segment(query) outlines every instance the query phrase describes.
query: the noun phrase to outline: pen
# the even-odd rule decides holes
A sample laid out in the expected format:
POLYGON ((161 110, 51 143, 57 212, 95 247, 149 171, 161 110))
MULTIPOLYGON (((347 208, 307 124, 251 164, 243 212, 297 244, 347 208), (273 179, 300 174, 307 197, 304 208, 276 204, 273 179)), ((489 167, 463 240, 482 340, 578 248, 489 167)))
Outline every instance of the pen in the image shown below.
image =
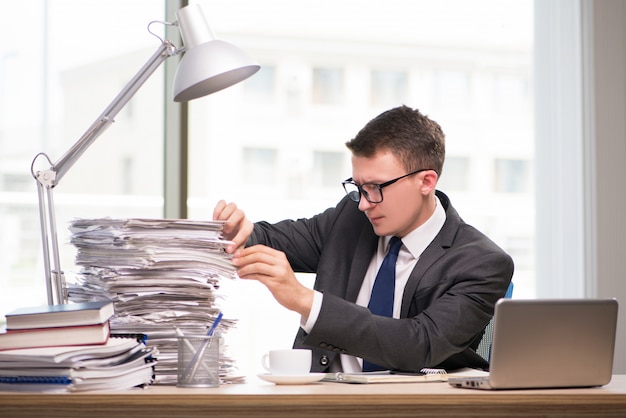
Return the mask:
POLYGON ((423 368, 418 372, 413 372, 397 370, 390 370, 389 372, 390 374, 403 375, 416 375, 414 376, 433 374, 445 374, 447 373, 445 369, 429 368, 423 368))
POLYGON ((397 375, 418 376, 426 374, 427 373, 421 372, 408 372, 393 370, 392 370, 388 372, 390 373, 388 374, 397 375))
POLYGON ((215 320, 207 333, 208 336, 212 336, 215 330, 219 324, 223 316, 223 313, 221 312, 220 311, 215 320))

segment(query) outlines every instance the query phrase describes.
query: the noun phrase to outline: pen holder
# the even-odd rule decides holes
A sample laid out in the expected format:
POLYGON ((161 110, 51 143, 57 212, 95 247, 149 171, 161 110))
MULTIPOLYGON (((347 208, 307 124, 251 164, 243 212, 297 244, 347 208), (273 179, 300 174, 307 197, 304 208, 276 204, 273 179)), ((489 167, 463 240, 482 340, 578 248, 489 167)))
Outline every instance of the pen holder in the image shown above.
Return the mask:
POLYGON ((177 387, 216 387, 220 385, 219 366, 219 356, 220 336, 192 335, 178 336, 178 364, 177 387))

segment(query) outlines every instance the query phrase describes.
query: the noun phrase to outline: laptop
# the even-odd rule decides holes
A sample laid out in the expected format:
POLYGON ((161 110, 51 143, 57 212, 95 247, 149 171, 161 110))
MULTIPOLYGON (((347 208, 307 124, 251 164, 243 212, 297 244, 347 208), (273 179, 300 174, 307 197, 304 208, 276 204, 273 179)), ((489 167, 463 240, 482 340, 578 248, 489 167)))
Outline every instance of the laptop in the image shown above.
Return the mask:
POLYGON ((493 341, 491 349, 489 374, 481 377, 450 377, 447 382, 454 387, 478 389, 519 389, 589 387, 606 385, 611 380, 615 345, 618 305, 616 299, 543 299, 533 300, 501 299, 496 303, 494 318, 493 341))

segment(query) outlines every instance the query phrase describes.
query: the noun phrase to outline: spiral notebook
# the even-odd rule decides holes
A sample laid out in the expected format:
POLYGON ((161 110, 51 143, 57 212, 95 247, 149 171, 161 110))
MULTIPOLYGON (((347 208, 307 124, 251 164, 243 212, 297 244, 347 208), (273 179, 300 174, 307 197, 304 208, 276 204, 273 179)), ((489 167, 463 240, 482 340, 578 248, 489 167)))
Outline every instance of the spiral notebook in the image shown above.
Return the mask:
POLYGON ((468 368, 447 371, 443 369, 431 368, 424 368, 418 373, 411 373, 392 371, 387 370, 370 372, 350 373, 338 372, 340 373, 327 373, 323 380, 328 382, 347 383, 365 384, 374 383, 407 383, 430 382, 444 382, 453 377, 485 375, 484 371, 468 368))
POLYGON ((110 389, 126 389, 138 386, 146 386, 154 382, 154 366, 156 362, 154 349, 146 347, 138 335, 120 335, 112 334, 110 339, 104 344, 87 346, 32 348, 0 351, 0 390, 13 391, 33 391, 58 393, 110 389))
POLYGON ((615 345, 618 304, 615 299, 573 299, 527 300, 501 299, 495 306, 493 339, 489 375, 485 377, 469 378, 449 378, 448 383, 454 387, 477 389, 518 389, 603 386, 611 381, 615 345))

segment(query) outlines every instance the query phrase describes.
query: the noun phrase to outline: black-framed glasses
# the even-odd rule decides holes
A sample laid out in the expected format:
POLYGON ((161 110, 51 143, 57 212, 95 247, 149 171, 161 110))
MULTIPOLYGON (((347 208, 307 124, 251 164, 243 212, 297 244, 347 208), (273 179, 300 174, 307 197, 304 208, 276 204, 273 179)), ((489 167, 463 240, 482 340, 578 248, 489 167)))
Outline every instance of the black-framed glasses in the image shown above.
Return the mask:
POLYGON ((355 183, 351 177, 341 183, 348 197, 355 202, 359 203, 362 194, 369 203, 379 203, 383 201, 382 189, 406 177, 425 171, 428 171, 432 169, 419 169, 417 170, 380 184, 371 183, 359 184, 355 183))

